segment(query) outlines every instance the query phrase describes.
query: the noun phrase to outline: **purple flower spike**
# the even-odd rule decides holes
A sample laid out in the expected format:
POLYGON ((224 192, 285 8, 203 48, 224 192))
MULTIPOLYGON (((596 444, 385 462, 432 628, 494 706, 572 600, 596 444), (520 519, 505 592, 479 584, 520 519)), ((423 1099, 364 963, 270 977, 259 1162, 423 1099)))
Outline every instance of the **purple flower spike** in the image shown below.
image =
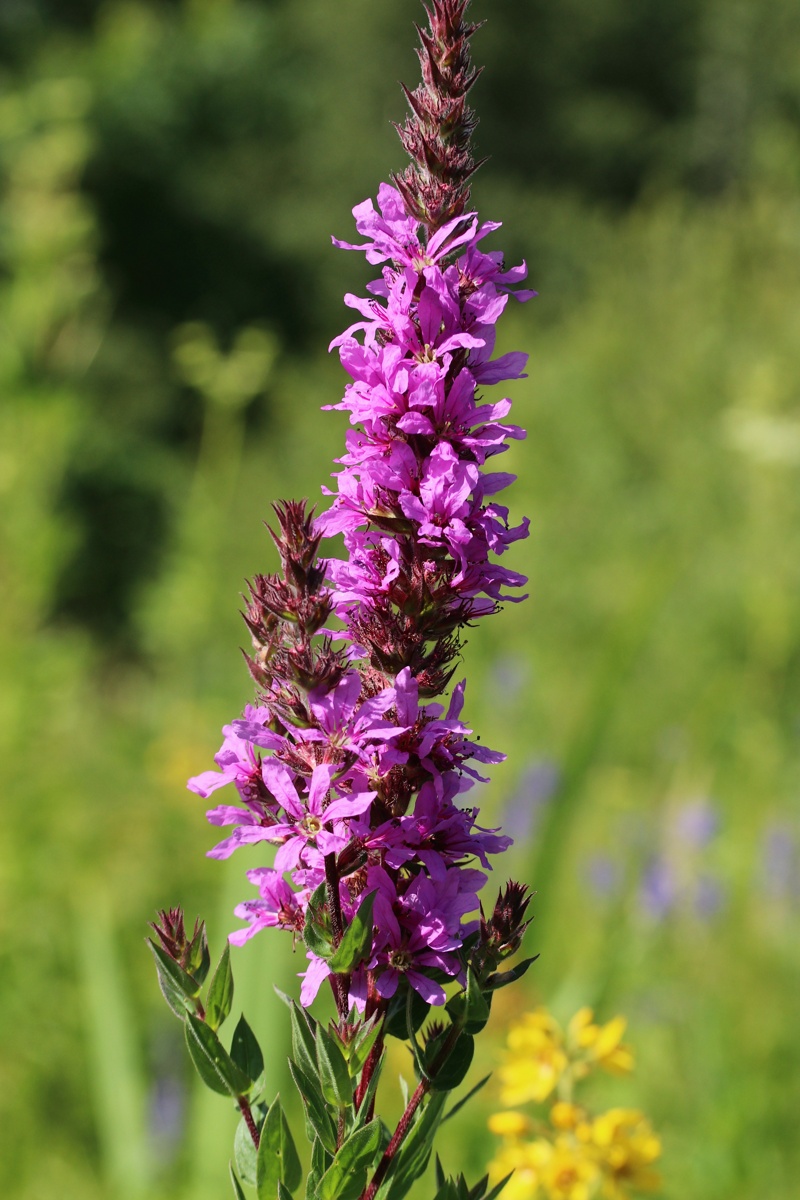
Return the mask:
MULTIPOLYGON (((257 703, 226 728, 216 767, 193 778, 188 786, 204 798, 230 783, 242 803, 221 803, 207 813, 211 824, 234 828, 209 854, 222 860, 244 845, 270 845, 273 862, 247 875, 259 894, 235 909, 246 925, 229 939, 239 946, 264 928, 282 928, 308 940, 300 1001, 308 1006, 328 979, 343 1023, 352 1004, 370 1017, 385 1012, 393 995, 410 987, 429 1003, 443 1005, 447 978, 466 983, 468 966, 480 971, 519 944, 526 901, 516 883, 505 892, 503 931, 487 934, 478 896, 493 857, 507 848, 511 839, 478 824, 478 809, 461 798, 505 757, 475 739, 464 715, 465 682, 452 684, 465 627, 524 597, 525 576, 502 560, 528 533, 528 519, 515 521, 498 496, 516 479, 493 462, 526 432, 509 421, 511 399, 485 396, 486 387, 522 377, 528 357, 520 351, 496 354, 496 326, 511 298, 527 301, 525 265, 506 267, 501 251, 485 247, 500 227, 469 210, 469 180, 476 167, 469 145, 474 119, 465 99, 477 76, 469 61, 468 0, 430 0, 428 30, 420 33, 421 86, 406 93, 412 114, 399 133, 411 166, 353 210, 359 242, 333 240, 341 248, 362 251, 377 271, 364 296, 346 295, 353 322, 333 343, 348 378, 341 401, 327 406, 346 413, 350 422, 325 511, 318 514, 303 501, 275 505, 280 573, 253 577, 244 616, 253 644, 246 663, 257 688, 257 703), (328 964, 363 902, 374 891, 372 940, 360 930, 361 959, 337 975, 328 964), (342 535, 344 558, 317 559, 323 538, 342 535), (505 909, 519 911, 516 926, 505 909)), ((552 772, 525 784, 532 793, 553 790, 552 772)))

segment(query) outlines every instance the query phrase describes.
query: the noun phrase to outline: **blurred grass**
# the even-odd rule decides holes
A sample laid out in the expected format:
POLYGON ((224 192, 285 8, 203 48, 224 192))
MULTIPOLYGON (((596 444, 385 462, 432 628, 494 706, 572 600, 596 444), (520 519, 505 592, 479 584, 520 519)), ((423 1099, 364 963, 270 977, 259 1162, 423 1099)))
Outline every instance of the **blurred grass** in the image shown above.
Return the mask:
MULTIPOLYGON (((633 1082, 607 1084, 609 1098, 642 1106, 665 1135, 665 1195, 695 1200, 789 1200, 797 1194, 800 1037, 793 1017, 800 980, 800 818, 797 813, 800 633, 800 308, 796 294, 800 252, 797 155, 784 133, 761 147, 782 169, 712 202, 656 187, 624 216, 523 188, 494 195, 518 243, 552 241, 541 299, 507 314, 502 346, 531 349, 530 377, 512 389, 518 418, 531 432, 506 460, 519 476, 508 503, 532 517, 532 536, 513 561, 531 575, 531 599, 472 632, 465 654, 468 717, 483 740, 509 754, 479 798, 487 824, 503 820, 518 838, 509 867, 538 888, 529 951, 543 951, 524 988, 501 994, 472 1078, 491 1069, 507 1018, 542 998, 563 1017, 584 1002, 628 1014, 641 1065, 633 1082), (691 832, 700 803, 716 815, 717 829, 691 832)), ((20 1200, 222 1196, 234 1113, 191 1081, 177 1023, 163 1007, 142 939, 155 908, 177 903, 206 916, 218 950, 256 854, 221 865, 203 858, 213 839, 184 780, 211 763, 221 727, 250 697, 237 610, 243 578, 275 566, 262 521, 280 496, 318 495, 343 442, 342 417, 318 412, 341 395, 343 373, 321 348, 302 355, 260 333, 261 367, 227 404, 203 378, 155 366, 119 333, 100 264, 96 216, 79 183, 90 153, 90 91, 148 79, 147 44, 178 53, 138 5, 109 8, 90 85, 76 69, 11 90, 0 106, 3 169, 0 379, 0 572, 0 706, 7 818, 0 853, 0 1130, 0 1193, 20 1200), (125 595, 108 587, 102 629, 125 633, 106 642, 59 611, 54 599, 83 533, 64 491, 74 461, 104 460, 111 429, 89 382, 116 355, 150 402, 180 394, 198 434, 196 453, 146 439, 133 418, 113 470, 134 473, 169 514, 170 537, 125 595), (247 400, 263 391, 268 418, 255 419, 247 400)), ((289 988, 300 964, 286 939, 266 934, 234 957, 238 1000, 270 1051, 271 1088, 285 1090, 286 1020, 271 985, 289 988)), ((442 1137, 445 1166, 478 1174, 490 1153, 491 1085, 442 1137)), ((194 36, 215 62, 214 5, 194 5, 194 36)), ((171 344, 209 347, 196 327, 171 344)), ((325 289, 338 288, 336 269, 326 267, 325 289)), ((391 1069, 410 1071, 399 1049, 391 1069)))

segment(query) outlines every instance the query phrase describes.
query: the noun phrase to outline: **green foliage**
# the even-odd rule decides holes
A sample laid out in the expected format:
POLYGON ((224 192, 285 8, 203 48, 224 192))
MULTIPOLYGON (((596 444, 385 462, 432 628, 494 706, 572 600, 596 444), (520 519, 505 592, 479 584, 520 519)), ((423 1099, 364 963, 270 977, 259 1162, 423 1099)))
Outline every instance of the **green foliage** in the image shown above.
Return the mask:
POLYGON ((256 1164, 256 1181, 258 1200, 276 1200, 281 1183, 291 1193, 299 1186, 302 1176, 301 1166, 289 1126, 279 1100, 277 1097, 268 1111, 261 1129, 256 1164))
POLYGON ((329 958, 328 962, 332 972, 340 974, 346 974, 354 970, 367 956, 371 949, 373 937, 373 926, 372 915, 376 894, 374 890, 363 899, 353 920, 346 928, 339 944, 329 958))
MULTIPOLYGON (((344 377, 321 347, 344 322, 341 297, 363 269, 356 257, 329 253, 329 232, 348 237, 349 209, 400 163, 388 121, 402 111, 394 80, 417 71, 410 50, 396 63, 415 5, 113 3, 79 34, 10 19, 26 5, 0 6, 1 52, 14 57, 1 105, 0 383, 0 666, 5 680, 0 738, 9 800, 0 870, 3 980, 0 1193, 17 1198, 210 1200, 220 1195, 237 1113, 180 1067, 180 1031, 161 1003, 140 952, 144 916, 164 901, 165 879, 191 911, 219 911, 212 933, 221 939, 247 889, 240 861, 224 866, 203 859, 212 839, 184 779, 210 765, 217 729, 249 698, 236 611, 242 579, 274 562, 259 523, 279 495, 318 494, 345 428, 318 408, 339 398, 344 377), (182 1129, 149 1133, 164 1087, 183 1103, 182 1129)), ((790 1018, 798 986, 796 879, 797 712, 800 708, 797 251, 796 3, 539 6, 508 0, 477 35, 489 67, 476 90, 481 150, 494 158, 474 189, 484 215, 506 219, 501 246, 528 258, 542 299, 510 316, 503 349, 533 346, 530 379, 511 388, 530 441, 511 450, 511 510, 533 515, 534 537, 512 560, 532 577, 532 599, 471 639, 465 666, 469 723, 510 757, 480 798, 482 823, 517 822, 515 869, 538 889, 526 951, 542 955, 523 985, 566 1011, 586 1000, 629 1012, 641 1053, 637 1099, 666 1133, 670 1189, 688 1200, 751 1200, 791 1194, 800 1166, 796 1134, 800 1041, 790 1018), (718 799, 723 829, 707 849, 687 849, 675 832, 683 805, 700 792, 718 799), (643 876, 660 854, 679 880, 675 907, 659 919, 643 906, 643 876), (543 807, 527 792, 526 765, 545 756, 561 768, 556 797, 543 807), (599 853, 613 869, 614 887, 598 895, 585 882, 599 853), (721 908, 697 912, 699 880, 719 885, 721 908), (784 875, 769 869, 770 838, 788 846, 784 875), (734 82, 743 110, 721 104, 734 82)), ((290 1042, 262 982, 278 973, 288 991, 303 963, 276 934, 257 938, 237 968, 237 993, 267 1054, 237 1029, 228 1058, 274 1097, 290 1042)), ((295 1046, 302 1096, 286 1119, 314 1113, 316 1180, 330 1168, 336 1128, 319 1087, 316 1049, 305 1066, 295 1046)), ((492 1148, 479 1099, 440 1131, 444 1154, 474 1179, 492 1148)), ((491 1071, 510 993, 499 992, 472 1066, 475 1077, 491 1071)), ((407 1061, 395 1042, 384 1075, 388 1092, 407 1061)), ((405 994, 394 1011, 397 1037, 407 1040, 405 994)), ((187 992, 169 975, 177 1015, 187 992)), ((415 1000, 415 1031, 428 1014, 415 1000)))
POLYGON ((208 991, 206 1003, 206 1022, 211 1029, 216 1031, 227 1018, 231 1011, 234 989, 233 976, 230 963, 230 949, 227 944, 213 976, 208 991))
POLYGON ((211 1027, 194 1015, 188 1014, 184 1024, 186 1043, 192 1060, 203 1082, 213 1091, 235 1098, 248 1094, 252 1088, 252 1082, 248 1077, 233 1061, 224 1048, 211 1027))

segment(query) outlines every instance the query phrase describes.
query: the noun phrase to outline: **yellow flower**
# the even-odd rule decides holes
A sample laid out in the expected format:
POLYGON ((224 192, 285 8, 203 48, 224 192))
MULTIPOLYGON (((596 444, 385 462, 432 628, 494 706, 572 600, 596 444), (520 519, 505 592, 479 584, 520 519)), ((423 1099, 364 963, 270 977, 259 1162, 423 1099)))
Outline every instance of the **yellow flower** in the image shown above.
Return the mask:
POLYGON ((601 1027, 594 1022, 594 1014, 592 1008, 584 1007, 575 1014, 568 1026, 568 1043, 585 1056, 576 1074, 585 1075, 595 1064, 614 1074, 628 1074, 634 1069, 634 1057, 630 1048, 621 1043, 627 1024, 625 1017, 617 1016, 601 1027))
POLYGON ((652 1167, 661 1155, 661 1141, 653 1131, 649 1122, 639 1110, 615 1108, 596 1118, 592 1124, 591 1139, 606 1177, 604 1192, 611 1200, 627 1200, 628 1188, 642 1191, 657 1190, 660 1186, 660 1176, 652 1167))
POLYGON ((502 1087, 501 1098, 503 1105, 514 1106, 531 1101, 540 1102, 546 1099, 555 1088, 569 1063, 564 1049, 562 1029, 545 1008, 539 1008, 525 1015, 512 1027, 508 1036, 506 1060, 500 1072, 502 1087))
POLYGON ((522 1113, 514 1111, 507 1111, 494 1114, 489 1118, 488 1125, 491 1132, 497 1135, 510 1138, 519 1137, 530 1131, 530 1120, 522 1113))
POLYGON ((552 1155, 552 1146, 546 1141, 540 1139, 532 1142, 507 1141, 500 1149, 494 1160, 489 1164, 490 1181, 494 1185, 512 1172, 511 1178, 504 1188, 502 1194, 504 1200, 540 1200, 542 1193, 540 1187, 543 1169, 552 1155))
POLYGON ((600 1173, 593 1159, 584 1147, 573 1139, 559 1138, 551 1148, 551 1153, 541 1172, 541 1182, 548 1200, 588 1200, 595 1194, 600 1178, 600 1173))
POLYGON ((553 1104, 550 1113, 550 1121, 556 1129, 570 1131, 577 1131, 586 1127, 586 1112, 580 1107, 572 1103, 560 1101, 553 1104))

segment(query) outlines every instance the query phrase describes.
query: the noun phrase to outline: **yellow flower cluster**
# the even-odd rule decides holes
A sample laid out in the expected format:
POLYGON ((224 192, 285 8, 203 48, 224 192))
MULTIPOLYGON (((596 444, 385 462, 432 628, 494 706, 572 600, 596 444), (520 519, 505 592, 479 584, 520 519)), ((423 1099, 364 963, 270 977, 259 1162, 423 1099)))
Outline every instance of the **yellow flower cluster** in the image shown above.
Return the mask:
POLYGON ((603 1025, 596 1024, 592 1010, 584 1007, 573 1017, 565 1031, 545 1008, 526 1013, 509 1031, 505 1059, 501 1069, 501 1102, 507 1109, 490 1117, 489 1129, 503 1140, 489 1171, 494 1182, 514 1172, 502 1195, 506 1200, 627 1200, 632 1192, 658 1190, 661 1181, 654 1165, 661 1155, 661 1143, 645 1116, 636 1109, 614 1108, 596 1116, 572 1101, 574 1085, 597 1067, 618 1075, 633 1071, 633 1052, 622 1042, 627 1022, 620 1016, 603 1025), (547 1121, 517 1110, 520 1104, 550 1102, 547 1121))

